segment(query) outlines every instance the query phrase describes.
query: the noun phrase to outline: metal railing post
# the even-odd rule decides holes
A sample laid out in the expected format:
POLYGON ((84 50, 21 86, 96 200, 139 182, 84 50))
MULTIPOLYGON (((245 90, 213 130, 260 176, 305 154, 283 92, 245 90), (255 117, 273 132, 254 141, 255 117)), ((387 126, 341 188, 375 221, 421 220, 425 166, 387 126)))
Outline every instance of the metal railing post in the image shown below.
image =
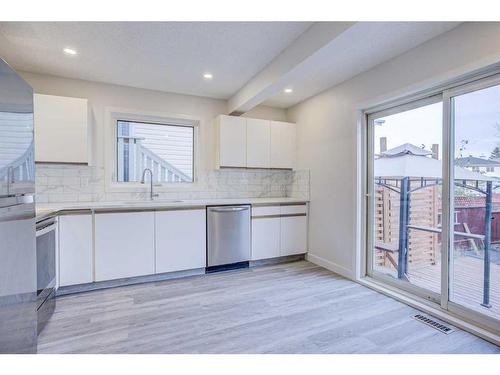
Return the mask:
POLYGON ((407 255, 408 247, 408 229, 407 225, 409 224, 409 177, 405 177, 401 179, 400 198, 400 208, 399 237, 398 260, 398 279, 406 279, 407 269, 408 253, 407 255))
POLYGON ((492 212, 492 181, 487 181, 486 186, 486 196, 485 219, 485 228, 484 251, 484 261, 483 292, 483 302, 481 305, 490 309, 491 305, 489 300, 490 288, 490 258, 491 234, 492 212))

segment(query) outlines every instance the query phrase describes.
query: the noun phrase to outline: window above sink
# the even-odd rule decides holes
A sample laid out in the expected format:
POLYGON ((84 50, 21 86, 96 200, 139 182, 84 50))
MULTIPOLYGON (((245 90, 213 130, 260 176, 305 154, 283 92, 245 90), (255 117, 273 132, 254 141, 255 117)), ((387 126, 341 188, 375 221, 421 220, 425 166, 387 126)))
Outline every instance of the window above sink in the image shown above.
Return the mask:
POLYGON ((162 124, 158 123, 116 120, 116 143, 117 157, 116 170, 117 182, 137 182, 141 180, 141 176, 144 169, 149 168, 153 173, 153 180, 158 183, 173 182, 193 182, 194 154, 194 126, 162 124))
POLYGON ((141 184, 142 175, 145 169, 152 170, 154 189, 159 192, 178 191, 179 188, 190 190, 195 189, 197 185, 197 167, 199 163, 199 127, 200 119, 187 116, 154 112, 143 112, 118 108, 107 108, 105 112, 107 117, 106 126, 105 156, 106 160, 105 168, 106 192, 145 192, 149 189, 150 173, 146 173, 145 184, 141 184))

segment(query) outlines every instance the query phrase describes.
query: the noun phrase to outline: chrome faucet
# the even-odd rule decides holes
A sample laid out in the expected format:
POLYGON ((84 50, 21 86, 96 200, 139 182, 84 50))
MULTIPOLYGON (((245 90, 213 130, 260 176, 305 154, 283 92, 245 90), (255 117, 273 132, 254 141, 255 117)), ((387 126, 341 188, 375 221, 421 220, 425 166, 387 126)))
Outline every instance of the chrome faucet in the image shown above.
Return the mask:
POLYGON ((153 173, 151 169, 147 168, 146 167, 143 171, 141 180, 141 184, 144 184, 145 182, 145 176, 147 171, 149 171, 150 175, 150 199, 152 200, 155 198, 153 197, 158 197, 158 194, 153 194, 153 173))

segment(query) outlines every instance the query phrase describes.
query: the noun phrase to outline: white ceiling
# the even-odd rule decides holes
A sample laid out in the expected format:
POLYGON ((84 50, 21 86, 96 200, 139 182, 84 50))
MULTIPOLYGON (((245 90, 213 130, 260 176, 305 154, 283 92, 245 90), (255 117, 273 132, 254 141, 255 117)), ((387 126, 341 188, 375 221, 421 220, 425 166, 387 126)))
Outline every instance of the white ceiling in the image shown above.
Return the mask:
POLYGON ((301 22, 104 22, 11 22, 0 22, 0 56, 15 68, 26 71, 172 92, 227 99, 257 73, 312 24, 301 22), (66 46, 78 50, 78 56, 72 57, 64 55, 62 51, 66 46), (207 71, 215 76, 211 82, 203 81, 202 74, 207 71))
POLYGON ((287 75, 288 86, 293 88, 293 94, 284 94, 282 90, 263 103, 267 105, 277 107, 287 108, 331 87, 370 69, 403 53, 459 25, 459 22, 358 22, 335 39, 327 46, 311 57, 309 62, 299 66, 287 75))
MULTIPOLYGON (((248 83, 259 79, 259 72, 267 69, 267 77, 279 55, 292 47, 297 40, 313 23, 295 22, 116 22, 0 22, 0 55, 16 69, 65 77, 112 83, 122 85, 217 98, 230 99, 248 83), (62 49, 66 47, 77 49, 79 55, 72 57, 64 55, 62 49), (204 72, 211 72, 215 78, 208 83, 202 77, 204 72)), ((288 70, 276 75, 273 91, 265 99, 264 104, 286 108, 409 50, 422 43, 457 26, 457 22, 357 22, 320 48, 311 51, 288 70), (293 87, 294 91, 291 95, 282 94, 282 87, 293 87)))

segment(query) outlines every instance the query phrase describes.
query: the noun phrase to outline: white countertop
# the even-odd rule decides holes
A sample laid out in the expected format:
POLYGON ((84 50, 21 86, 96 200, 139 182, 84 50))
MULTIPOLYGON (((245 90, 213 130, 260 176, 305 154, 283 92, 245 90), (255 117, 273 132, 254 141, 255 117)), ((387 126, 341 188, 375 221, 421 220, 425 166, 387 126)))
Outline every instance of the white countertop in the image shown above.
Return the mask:
POLYGON ((86 202, 43 203, 36 205, 36 216, 38 220, 48 216, 56 214, 61 211, 82 210, 90 210, 95 211, 104 210, 153 209, 190 207, 197 206, 222 205, 243 204, 250 204, 254 205, 265 204, 298 203, 308 202, 308 200, 297 198, 238 198, 234 199, 216 199, 194 200, 162 200, 144 201, 140 200, 134 201, 108 201, 86 202))

